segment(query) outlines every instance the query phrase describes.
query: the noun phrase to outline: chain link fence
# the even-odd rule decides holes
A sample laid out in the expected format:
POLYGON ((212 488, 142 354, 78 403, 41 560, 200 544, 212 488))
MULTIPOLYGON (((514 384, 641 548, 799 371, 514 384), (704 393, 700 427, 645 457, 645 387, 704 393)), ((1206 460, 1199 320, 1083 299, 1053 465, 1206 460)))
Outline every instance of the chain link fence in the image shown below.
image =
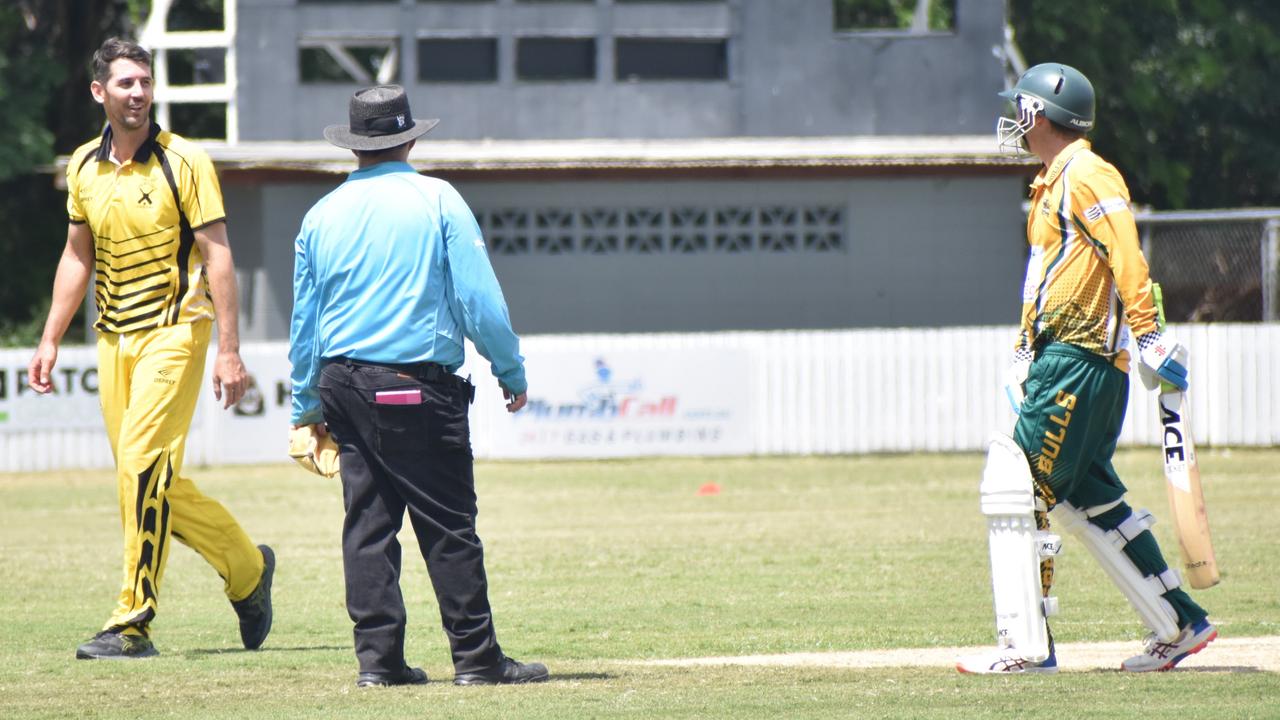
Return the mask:
POLYGON ((1171 212, 1141 211, 1136 213, 1143 249, 1149 263, 1152 278, 1162 285, 1167 319, 1172 322, 1280 322, 1280 208, 1263 209, 1171 212))

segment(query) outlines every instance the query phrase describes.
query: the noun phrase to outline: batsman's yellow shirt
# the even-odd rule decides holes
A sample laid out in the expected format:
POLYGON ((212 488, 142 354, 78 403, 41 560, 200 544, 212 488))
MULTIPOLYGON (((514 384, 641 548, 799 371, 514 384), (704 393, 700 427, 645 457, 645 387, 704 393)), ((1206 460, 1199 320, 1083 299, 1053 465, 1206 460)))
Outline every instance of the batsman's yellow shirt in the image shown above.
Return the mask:
POLYGON ((1091 150, 1088 140, 1079 139, 1068 146, 1033 180, 1027 230, 1030 253, 1023 291, 1022 326, 1018 344, 1029 348, 1054 341, 1071 344, 1111 359, 1122 370, 1128 371, 1127 332, 1139 336, 1158 329, 1148 266, 1140 248, 1135 221, 1129 206, 1129 191, 1118 171, 1091 150))
POLYGON ((209 155, 190 142, 152 124, 150 135, 132 158, 121 160, 111 158, 111 130, 109 125, 102 136, 79 147, 72 155, 67 167, 69 222, 88 224, 95 242, 95 296, 99 317, 94 327, 103 332, 121 333, 214 318, 214 312, 199 248, 193 231, 225 219, 222 193, 209 155))

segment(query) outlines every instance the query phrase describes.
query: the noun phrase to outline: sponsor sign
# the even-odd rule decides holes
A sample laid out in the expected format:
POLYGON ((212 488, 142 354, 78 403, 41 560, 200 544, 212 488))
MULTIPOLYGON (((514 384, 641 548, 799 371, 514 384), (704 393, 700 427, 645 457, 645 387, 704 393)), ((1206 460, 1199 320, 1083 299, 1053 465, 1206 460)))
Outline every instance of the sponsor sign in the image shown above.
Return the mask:
POLYGON ((244 463, 287 461, 289 421, 291 406, 290 365, 287 355, 287 345, 275 343, 242 347, 241 355, 249 374, 249 383, 244 395, 237 404, 225 411, 209 389, 202 393, 198 414, 204 414, 217 441, 209 461, 223 463, 244 463))
POLYGON ((611 457, 657 455, 703 455, 746 454, 752 451, 749 392, 749 359, 745 352, 727 349, 617 350, 594 353, 588 350, 530 350, 526 362, 530 386, 527 408, 513 415, 507 414, 494 423, 492 457, 611 457))
MULTIPOLYGON (((481 458, 578 458, 668 455, 732 455, 753 453, 749 351, 738 349, 556 349, 529 342, 526 365, 531 387, 527 407, 515 415, 506 412, 488 364, 469 344, 468 361, 458 374, 471 375, 478 394, 470 412, 473 451, 481 458)), ((286 461, 291 395, 287 346, 281 342, 244 345, 241 354, 251 378, 245 397, 227 411, 213 397, 210 373, 215 355, 210 352, 187 446, 187 463, 250 463, 286 461)), ((31 351, 0 353, 0 434, 32 430, 85 433, 95 438, 105 434, 99 403, 96 353, 92 347, 63 347, 54 376, 55 391, 43 396, 26 386, 26 366, 31 351)))
POLYGON ((96 353, 93 348, 68 347, 60 351, 57 363, 50 377, 53 388, 49 394, 42 395, 29 387, 27 365, 33 351, 5 353, 5 361, 0 364, 0 433, 47 429, 70 430, 103 428, 98 393, 98 377, 96 353))

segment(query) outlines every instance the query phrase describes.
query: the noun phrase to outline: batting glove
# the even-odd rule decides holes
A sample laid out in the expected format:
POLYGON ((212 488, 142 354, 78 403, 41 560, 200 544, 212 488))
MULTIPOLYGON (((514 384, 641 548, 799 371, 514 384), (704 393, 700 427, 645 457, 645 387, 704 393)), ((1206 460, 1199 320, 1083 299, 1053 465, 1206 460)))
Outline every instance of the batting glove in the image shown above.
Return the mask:
POLYGON ((1140 377, 1147 390, 1155 390, 1163 381, 1183 392, 1188 388, 1188 350, 1176 341, 1170 331, 1146 333, 1137 339, 1139 360, 1138 368, 1140 377))
POLYGON ((1033 357, 1030 347, 1019 347, 1015 351, 1013 360, 1004 373, 1005 393, 1015 415, 1020 415, 1021 406, 1025 398, 1025 383, 1033 357))

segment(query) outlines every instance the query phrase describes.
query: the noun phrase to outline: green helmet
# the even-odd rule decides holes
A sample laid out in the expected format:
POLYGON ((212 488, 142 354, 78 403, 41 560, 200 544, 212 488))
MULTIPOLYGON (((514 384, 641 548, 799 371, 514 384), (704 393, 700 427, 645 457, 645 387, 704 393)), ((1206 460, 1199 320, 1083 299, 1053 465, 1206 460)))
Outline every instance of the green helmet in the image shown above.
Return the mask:
POLYGON ((1013 88, 998 94, 1014 103, 1015 118, 1001 118, 997 130, 998 138, 1002 147, 1021 147, 1021 139, 1034 123, 1034 117, 1042 112, 1048 120, 1062 127, 1078 131, 1087 131, 1093 128, 1095 116, 1095 94, 1090 81, 1076 69, 1059 63, 1041 63, 1030 68, 1020 76, 1013 88))

